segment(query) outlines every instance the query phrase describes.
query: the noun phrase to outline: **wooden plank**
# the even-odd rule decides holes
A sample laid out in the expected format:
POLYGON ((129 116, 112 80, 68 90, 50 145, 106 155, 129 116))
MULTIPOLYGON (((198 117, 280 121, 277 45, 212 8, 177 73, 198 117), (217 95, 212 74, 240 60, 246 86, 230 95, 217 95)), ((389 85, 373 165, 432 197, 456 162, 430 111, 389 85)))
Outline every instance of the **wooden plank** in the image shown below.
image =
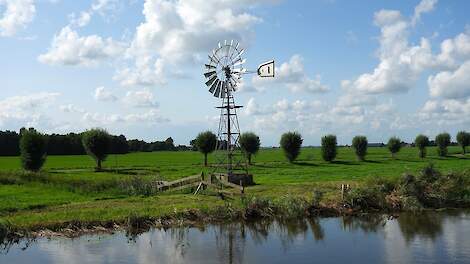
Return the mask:
POLYGON ((173 188, 171 188, 171 191, 177 191, 185 189, 192 187, 196 187, 201 183, 199 182, 192 182, 194 183, 184 185, 182 186, 177 187, 173 188))
POLYGON ((203 177, 203 173, 199 173, 201 174, 189 176, 181 179, 180 179, 170 182, 168 182, 163 185, 158 186, 157 189, 159 191, 164 191, 172 189, 172 190, 177 189, 185 188, 186 185, 191 185, 191 187, 194 183, 198 183, 201 182, 203 177))

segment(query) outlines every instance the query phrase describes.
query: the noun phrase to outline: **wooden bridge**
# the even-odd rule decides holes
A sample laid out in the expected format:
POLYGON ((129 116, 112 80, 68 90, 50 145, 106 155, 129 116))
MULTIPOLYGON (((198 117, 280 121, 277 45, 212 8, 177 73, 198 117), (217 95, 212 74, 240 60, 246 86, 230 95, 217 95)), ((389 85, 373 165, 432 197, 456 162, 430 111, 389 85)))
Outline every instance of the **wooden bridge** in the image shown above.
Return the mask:
POLYGON ((157 185, 157 189, 159 192, 170 191, 176 191, 185 189, 193 187, 197 188, 195 194, 196 194, 202 189, 208 186, 215 187, 219 189, 226 188, 231 188, 238 189, 242 192, 244 191, 244 187, 236 184, 231 183, 227 181, 222 180, 215 175, 209 175, 209 177, 205 177, 204 173, 202 171, 200 174, 189 176, 184 178, 169 182, 161 182, 157 185))

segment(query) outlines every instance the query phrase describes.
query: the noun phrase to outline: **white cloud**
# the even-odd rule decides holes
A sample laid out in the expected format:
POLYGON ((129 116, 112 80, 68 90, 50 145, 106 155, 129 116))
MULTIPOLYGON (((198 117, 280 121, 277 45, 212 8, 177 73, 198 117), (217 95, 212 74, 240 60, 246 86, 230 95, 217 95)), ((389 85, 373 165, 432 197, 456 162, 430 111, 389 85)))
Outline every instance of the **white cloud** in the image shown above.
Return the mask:
POLYGON ((300 92, 323 93, 329 91, 329 88, 325 85, 321 83, 321 79, 320 75, 316 75, 313 79, 306 75, 303 63, 303 58, 299 55, 293 55, 288 62, 282 63, 280 67, 276 67, 275 71, 276 75, 274 78, 262 78, 257 76, 253 77, 252 82, 253 86, 258 90, 263 90, 268 89, 265 87, 278 86, 283 86, 287 87, 290 91, 295 92, 300 92))
POLYGON ((352 92, 350 92, 346 91, 346 93, 338 98, 337 105, 349 107, 350 106, 361 106, 374 105, 377 103, 377 99, 373 96, 365 94, 359 94, 352 92))
POLYGON ((176 1, 154 0, 145 0, 143 12, 145 19, 137 28, 126 54, 129 63, 118 70, 115 77, 123 85, 144 85, 148 86, 165 83, 165 76, 189 67, 202 58, 206 58, 206 53, 215 47, 216 43, 225 39, 232 39, 237 40, 246 45, 253 35, 252 26, 262 20, 248 12, 253 5, 277 2, 265 0, 249 1, 245 0, 241 1, 229 0, 225 1, 211 0, 186 0, 176 1))
POLYGON ((420 19, 422 14, 427 13, 433 10, 437 2, 437 0, 423 0, 415 7, 414 14, 411 20, 412 25, 415 25, 420 19))
POLYGON ((86 123, 92 125, 107 125, 119 123, 123 123, 151 124, 169 122, 170 120, 161 116, 157 110, 153 109, 143 113, 136 113, 124 115, 115 114, 111 114, 93 113, 87 112, 82 116, 82 120, 86 123))
POLYGON ((71 24, 72 25, 80 27, 84 27, 84 26, 88 25, 91 20, 92 15, 90 12, 82 11, 78 17, 77 17, 75 13, 73 13, 69 15, 69 19, 71 24))
POLYGON ((72 26, 83 27, 89 24, 93 15, 97 13, 104 17, 105 17, 107 13, 113 12, 117 10, 119 6, 120 2, 117 0, 94 0, 90 8, 86 11, 82 11, 78 17, 75 13, 71 13, 69 16, 70 23, 72 26))
POLYGON ((448 39, 444 40, 441 44, 441 52, 437 57, 437 61, 440 66, 450 68, 450 69, 458 67, 462 62, 470 59, 470 31, 457 35, 454 39, 448 39))
POLYGON ((425 124, 430 125, 434 128, 439 127, 445 128, 449 128, 449 126, 462 125, 466 126, 470 125, 470 99, 463 100, 447 99, 442 100, 428 100, 418 114, 418 116, 420 119, 421 123, 425 124))
POLYGON ((4 8, 1 7, 5 7, 4 11, 0 19, 0 35, 5 37, 12 36, 16 34, 18 30, 26 28, 27 25, 33 21, 36 11, 35 5, 33 0, 0 0, 0 10, 4 8))
POLYGON ((125 103, 131 106, 136 107, 142 107, 157 108, 159 105, 157 101, 155 100, 154 95, 152 92, 147 89, 142 89, 144 90, 132 91, 128 91, 123 99, 125 103))
MULTIPOLYGON (((342 86, 350 90, 355 90, 364 94, 374 94, 404 92, 408 91, 415 83, 423 71, 428 68, 435 66, 435 60, 432 54, 430 44, 427 39, 422 38, 420 44, 415 46, 410 46, 408 42, 409 29, 410 25, 398 10, 381 10, 375 13, 374 18, 375 25, 379 26, 381 30, 381 35, 379 39, 380 46, 378 52, 379 63, 371 73, 364 73, 354 80, 347 80, 342 82, 342 86)), ((421 7, 418 10, 418 16, 423 13, 432 10, 421 7)))
POLYGON ((53 103, 60 94, 58 93, 42 92, 40 93, 35 93, 26 95, 9 97, 0 101, 0 126, 9 127, 14 127, 44 125, 48 122, 40 110, 44 110, 53 103))
POLYGON ((18 111, 33 110, 37 108, 42 106, 47 105, 52 101, 56 99, 60 94, 58 93, 43 92, 21 96, 16 96, 10 97, 0 101, 0 106, 1 112, 18 111))
POLYGON ((104 60, 110 59, 121 54, 124 49, 123 44, 115 41, 110 38, 104 39, 98 35, 80 36, 76 31, 72 30, 70 26, 66 26, 61 30, 59 34, 55 35, 50 47, 47 53, 39 55, 38 60, 43 63, 54 65, 79 65, 88 66, 95 65, 104 60))
POLYGON ((247 115, 257 115, 261 113, 260 107, 259 106, 256 102, 254 98, 250 98, 246 104, 246 105, 243 110, 243 112, 247 115))
POLYGON ((470 97, 470 60, 461 65, 458 69, 452 72, 450 71, 444 71, 440 72, 434 76, 430 76, 428 79, 428 83, 430 91, 431 97, 437 97, 449 99, 464 99, 470 97))
POLYGON ((96 88, 94 94, 94 99, 98 101, 109 101, 113 102, 117 100, 117 97, 113 94, 109 90, 102 86, 96 88))
POLYGON ((65 112, 66 113, 84 113, 85 111, 84 109, 74 106, 76 105, 70 104, 65 104, 67 105, 62 105, 59 107, 61 111, 65 112))

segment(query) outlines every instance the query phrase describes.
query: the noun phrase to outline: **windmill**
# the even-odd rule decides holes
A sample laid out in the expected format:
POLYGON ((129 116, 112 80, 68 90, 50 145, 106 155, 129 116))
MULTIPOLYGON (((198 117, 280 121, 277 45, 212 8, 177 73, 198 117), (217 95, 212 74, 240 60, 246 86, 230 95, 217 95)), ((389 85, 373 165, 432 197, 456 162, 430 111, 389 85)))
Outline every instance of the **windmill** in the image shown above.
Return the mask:
POLYGON ((239 87, 243 75, 254 73, 261 77, 274 77, 274 60, 269 61, 261 64, 256 72, 250 71, 243 67, 246 61, 243 57, 245 49, 241 48, 239 43, 234 44, 233 40, 229 42, 226 39, 223 44, 219 42, 217 47, 207 56, 209 60, 205 67, 204 77, 206 78, 205 86, 209 87, 209 92, 215 97, 221 99, 221 106, 215 107, 220 109, 220 115, 215 156, 215 161, 213 173, 217 178, 238 184, 243 184, 252 182, 252 178, 248 173, 246 160, 245 156, 241 150, 239 142, 240 130, 237 113, 237 109, 243 107, 235 104, 234 94, 239 87))

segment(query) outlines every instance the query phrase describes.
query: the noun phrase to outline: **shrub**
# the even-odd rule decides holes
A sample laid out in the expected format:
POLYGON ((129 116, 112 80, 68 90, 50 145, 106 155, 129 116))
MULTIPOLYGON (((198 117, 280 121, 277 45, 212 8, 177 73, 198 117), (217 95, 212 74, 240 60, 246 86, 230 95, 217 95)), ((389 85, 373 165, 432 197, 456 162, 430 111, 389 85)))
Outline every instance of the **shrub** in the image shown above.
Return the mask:
POLYGON ((241 148, 246 154, 247 155, 249 164, 251 165, 251 159, 252 155, 254 155, 259 151, 260 145, 260 140, 259 138, 256 134, 249 132, 245 133, 244 133, 240 136, 239 140, 241 147, 241 148))
POLYGON ((337 153, 337 139, 335 135, 327 135, 321 138, 321 149, 322 157, 325 161, 329 161, 329 162, 333 161, 336 157, 337 153))
POLYGON ((392 155, 392 157, 395 157, 396 153, 398 153, 400 151, 401 147, 401 140, 397 137, 391 137, 388 142, 387 145, 388 148, 392 155))
POLYGON ((103 129, 96 128, 98 129, 92 129, 85 131, 82 135, 82 143, 86 153, 94 159, 96 163, 96 170, 98 171, 102 169, 102 163, 107 157, 109 150, 110 142, 111 138, 109 134, 103 129))
POLYGON ((462 154, 466 155, 465 154, 466 152, 466 148, 469 144, 470 146, 470 133, 469 133, 465 131, 461 131, 457 133, 456 138, 458 143, 462 148, 462 154))
POLYGON ((435 139, 435 142, 437 146, 437 154, 442 157, 448 156, 447 155, 448 151, 448 147, 451 143, 451 138, 449 134, 447 133, 442 133, 438 135, 437 135, 435 139))
POLYGON ((217 136, 213 133, 210 131, 206 131, 198 134, 197 138, 195 143, 197 148, 200 152, 204 154, 204 166, 207 166, 207 155, 215 150, 217 142, 217 136))
POLYGON ((429 138, 426 136, 421 134, 417 136, 415 140, 415 144, 419 151, 419 157, 421 158, 425 158, 426 156, 426 148, 429 144, 429 138))
POLYGON ((29 130, 23 129, 21 134, 21 138, 19 143, 22 167, 26 170, 36 172, 40 170, 46 160, 47 152, 47 139, 44 135, 39 133, 35 130, 31 128, 29 130))
POLYGON ((368 141, 366 137, 364 136, 357 136, 353 138, 352 143, 352 147, 354 148, 355 152, 356 155, 359 160, 363 161, 367 153, 368 141))
POLYGON ((274 212, 273 211, 274 207, 275 207, 270 199, 266 198, 248 197, 242 197, 242 200, 241 200, 244 211, 243 216, 244 219, 253 219, 265 217, 272 217, 274 212))
POLYGON ((283 134, 280 141, 280 145, 283 150, 285 155, 288 160, 288 161, 292 163, 298 156, 300 154, 300 150, 303 140, 300 134, 296 132, 288 132, 283 134))
POLYGON ((368 186, 366 187, 361 187, 355 188, 350 191, 346 193, 344 202, 351 208, 360 209, 362 210, 367 209, 375 209, 379 210, 387 208, 385 193, 380 190, 378 186, 368 186))

